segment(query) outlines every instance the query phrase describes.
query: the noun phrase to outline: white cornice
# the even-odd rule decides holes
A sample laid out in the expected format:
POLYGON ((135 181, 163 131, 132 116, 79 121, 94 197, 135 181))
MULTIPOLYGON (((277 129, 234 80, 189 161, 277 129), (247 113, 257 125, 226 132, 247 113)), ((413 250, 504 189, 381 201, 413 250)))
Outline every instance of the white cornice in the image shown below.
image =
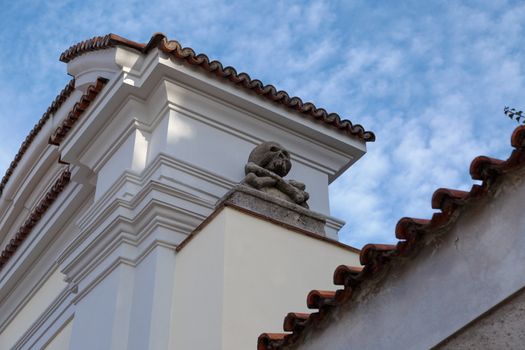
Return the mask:
MULTIPOLYGON (((77 283, 114 253, 118 254, 113 258, 137 259, 129 256, 142 255, 141 251, 135 249, 145 240, 152 240, 175 246, 187 236, 213 209, 213 201, 204 201, 201 197, 171 186, 150 179, 128 200, 113 197, 119 190, 126 187, 127 178, 136 183, 141 183, 140 179, 128 174, 117 181, 118 186, 111 190, 78 221, 80 232, 66 249, 61 253, 57 259, 68 279, 77 283), (130 250, 123 246, 136 247, 130 250)), ((160 159, 157 163, 159 168, 166 163, 160 159)))
POLYGON ((60 200, 54 202, 34 228, 28 237, 9 260, 0 272, 0 300, 22 279, 25 273, 42 253, 46 250, 48 246, 56 237, 66 225, 74 216, 77 209, 82 205, 82 201, 85 197, 85 193, 80 185, 69 183, 60 194, 60 200))
POLYGON ((221 176, 176 159, 161 153, 151 163, 143 173, 139 175, 130 171, 124 171, 105 194, 97 200, 94 204, 77 222, 79 227, 85 228, 92 224, 103 213, 108 212, 108 208, 116 203, 116 200, 121 201, 122 204, 131 208, 135 207, 139 202, 143 200, 147 191, 145 187, 149 182, 155 182, 159 186, 166 182, 163 190, 170 194, 190 201, 209 209, 213 209, 213 206, 218 198, 214 193, 205 191, 204 183, 208 183, 226 190, 230 189, 236 184, 221 176), (175 171, 187 174, 189 177, 199 179, 203 182, 200 187, 194 187, 169 175, 170 171, 175 171), (209 198, 209 201, 205 201, 201 198, 209 198), (185 187, 189 191, 183 191, 185 187))
POLYGON ((57 164, 58 154, 56 148, 50 147, 45 147, 31 168, 27 169, 24 176, 20 175, 15 178, 11 188, 13 192, 5 195, 10 197, 10 206, 3 206, 3 211, 0 216, 0 244, 4 245, 7 237, 15 231, 19 227, 13 227, 13 224, 19 223, 30 210, 35 205, 40 197, 45 194, 45 191, 56 178, 59 172, 63 169, 63 165, 57 164))
MULTIPOLYGON (((118 86, 121 92, 115 91, 111 96, 118 99, 131 94, 135 95, 139 99, 149 97, 149 92, 154 90, 160 80, 167 79, 187 89, 200 94, 206 98, 217 101, 250 117, 269 123, 282 129, 284 133, 293 134, 302 138, 310 143, 315 143, 328 149, 332 153, 338 153, 346 158, 346 164, 341 168, 331 170, 330 180, 350 164, 356 161, 364 152, 366 148, 364 142, 348 136, 322 124, 313 121, 308 117, 303 116, 276 105, 235 86, 216 79, 210 74, 204 74, 184 65, 178 64, 156 50, 152 50, 137 67, 128 72, 121 71, 121 73, 115 76, 104 90, 113 90, 118 86)), ((78 124, 75 129, 79 129, 77 133, 85 134, 78 124)), ((67 147, 63 147, 64 152, 68 154, 67 147)), ((95 115, 101 112, 92 109, 95 115)), ((110 110, 112 116, 116 110, 110 110)), ((107 121, 112 118, 103 117, 107 121)), ((82 119, 88 119, 86 115, 82 119)))
POLYGON ((351 137, 335 130, 331 127, 315 122, 311 119, 281 106, 270 102, 253 93, 252 93, 216 77, 212 74, 203 74, 201 70, 174 61, 169 55, 158 52, 159 57, 158 59, 159 63, 167 68, 161 70, 167 75, 182 83, 186 84, 215 97, 220 100, 237 106, 256 115, 260 115, 264 118, 285 126, 286 130, 294 130, 297 132, 307 132, 307 137, 312 137, 314 131, 322 142, 327 142, 333 148, 338 148, 336 145, 342 146, 346 155, 350 150, 349 145, 365 151, 365 143, 355 137, 351 137), (324 133, 325 137, 321 137, 324 133))

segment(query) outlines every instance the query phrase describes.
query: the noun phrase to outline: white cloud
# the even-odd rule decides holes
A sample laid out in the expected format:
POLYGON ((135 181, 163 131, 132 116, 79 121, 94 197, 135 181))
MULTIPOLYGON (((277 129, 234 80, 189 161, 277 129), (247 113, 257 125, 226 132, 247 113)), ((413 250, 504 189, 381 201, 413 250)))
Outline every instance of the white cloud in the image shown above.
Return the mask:
POLYGON ((512 15, 511 29, 505 26, 502 19, 509 21, 510 13, 522 13, 521 6, 496 15, 482 10, 459 6, 448 8, 447 12, 435 18, 409 21, 401 20, 406 29, 398 26, 393 38, 406 42, 396 47, 392 45, 388 34, 384 42, 366 43, 350 48, 351 61, 341 71, 344 75, 334 75, 327 85, 327 94, 337 85, 331 81, 353 80, 349 102, 342 108, 373 115, 374 120, 366 125, 376 131, 378 142, 389 147, 373 145, 364 159, 333 185, 332 197, 334 206, 343 207, 341 192, 353 200, 344 214, 350 226, 342 234, 344 241, 361 246, 370 238, 381 241, 392 241, 396 221, 403 216, 427 217, 431 215, 430 199, 434 190, 442 186, 468 190, 473 182, 468 175, 469 162, 476 156, 487 152, 505 158, 511 151, 508 139, 514 125, 503 118, 502 107, 507 104, 519 106, 522 102, 525 85, 523 70, 524 43, 516 33, 524 34, 523 25, 515 23, 518 16, 512 15), (376 161, 388 162, 390 170, 387 174, 381 174, 379 184, 373 174, 378 171, 376 161), (394 57, 392 69, 380 69, 389 66, 381 57, 394 57), (403 125, 392 122, 391 115, 399 115, 403 125), (372 152, 384 152, 384 158, 370 157, 372 152), (376 102, 380 107, 366 103, 371 100, 376 102))
POLYGON ((192 2, 155 0, 149 3, 119 0, 110 2, 97 1, 87 2, 55 1, 36 4, 31 1, 12 2, 4 6, 4 25, 0 37, 0 114, 2 146, 0 150, 0 171, 6 168, 24 137, 68 79, 64 65, 57 60, 59 53, 73 43, 97 35, 113 32, 137 41, 147 41, 153 32, 162 31, 183 43, 263 80, 351 119, 376 133, 378 142, 369 145, 369 153, 332 185, 331 205, 334 213, 349 222, 342 235, 343 240, 359 246, 369 241, 394 241, 394 223, 402 216, 430 216, 430 196, 437 187, 470 188, 468 167, 473 156, 484 153, 505 158, 510 150, 508 140, 514 125, 501 114, 504 105, 524 108, 525 3, 496 1, 465 4, 414 1, 401 5, 369 2, 297 1, 258 2, 197 0, 192 2))

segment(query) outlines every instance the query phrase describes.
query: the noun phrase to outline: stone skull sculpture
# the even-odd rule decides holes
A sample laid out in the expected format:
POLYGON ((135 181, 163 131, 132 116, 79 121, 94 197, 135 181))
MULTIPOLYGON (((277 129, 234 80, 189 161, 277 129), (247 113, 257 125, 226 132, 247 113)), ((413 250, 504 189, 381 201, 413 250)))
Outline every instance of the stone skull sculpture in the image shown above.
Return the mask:
POLYGON ((286 176, 289 172, 291 168, 291 164, 289 152, 286 150, 279 144, 275 142, 264 142, 252 150, 249 156, 248 161, 268 170, 282 177, 286 176))
POLYGON ((308 207, 306 202, 310 195, 305 191, 305 184, 292 180, 284 180, 283 177, 287 175, 291 168, 291 162, 289 152, 276 142, 264 142, 253 149, 250 154, 245 169, 245 176, 244 183, 259 190, 263 191, 280 198, 287 200, 304 207, 308 207))

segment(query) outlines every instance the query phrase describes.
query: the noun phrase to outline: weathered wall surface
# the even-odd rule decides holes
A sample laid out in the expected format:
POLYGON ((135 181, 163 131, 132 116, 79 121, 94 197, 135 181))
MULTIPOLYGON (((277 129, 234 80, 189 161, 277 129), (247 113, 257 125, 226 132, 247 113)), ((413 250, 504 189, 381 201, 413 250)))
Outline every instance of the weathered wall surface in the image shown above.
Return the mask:
MULTIPOLYGON (((475 319, 525 286, 525 277, 521 268, 525 263, 525 218, 522 214, 522 208, 525 197, 525 185, 518 176, 507 180, 493 198, 488 198, 475 207, 467 208, 455 225, 450 231, 428 243, 415 257, 395 266, 380 283, 363 285, 363 290, 353 297, 352 301, 337 311, 323 331, 309 334, 305 342, 297 347, 302 350, 315 349, 346 350, 351 349, 429 349, 441 342, 475 319)), ((513 331, 512 321, 507 329, 506 322, 500 325, 499 334, 513 331)), ((514 315, 507 315, 509 321, 514 320, 514 315)))
POLYGON ((522 349, 525 345, 525 289, 517 293, 482 316, 434 348, 434 350, 457 350, 480 349, 522 349))

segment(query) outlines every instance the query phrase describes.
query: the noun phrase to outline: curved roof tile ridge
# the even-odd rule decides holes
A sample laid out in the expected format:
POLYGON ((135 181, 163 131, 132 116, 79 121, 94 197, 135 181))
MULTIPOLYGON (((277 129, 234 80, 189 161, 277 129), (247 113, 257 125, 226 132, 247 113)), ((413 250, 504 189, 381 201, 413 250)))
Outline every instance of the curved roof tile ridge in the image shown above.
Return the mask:
POLYGON ((29 236, 33 229, 45 213, 54 202, 70 181, 71 175, 69 168, 65 168, 59 176, 52 186, 31 212, 23 223, 19 228, 14 236, 0 253, 0 272, 12 255, 13 256, 20 246, 26 239, 29 236))
POLYGON ((337 129, 350 135, 356 136, 366 142, 375 142, 375 133, 367 131, 359 124, 353 124, 349 119, 343 119, 336 113, 328 113, 325 109, 316 107, 312 102, 304 102, 297 96, 290 96, 286 91, 278 90, 271 84, 266 85, 258 79, 252 79, 246 72, 239 73, 231 66, 224 67, 222 63, 216 60, 210 60, 206 54, 197 54, 192 48, 184 47, 176 40, 169 40, 163 33, 155 33, 147 44, 138 43, 113 34, 95 37, 81 42, 70 47, 60 55, 60 61, 68 62, 77 57, 89 52, 100 50, 121 45, 137 50, 143 53, 148 53, 151 49, 156 48, 190 65, 199 67, 205 71, 252 91, 256 94, 287 107, 337 129))
POLYGON ((73 77, 60 92, 53 101, 46 111, 34 126, 21 145, 18 151, 2 179, 0 182, 0 197, 5 187, 11 176, 29 147, 52 114, 56 112, 72 93, 75 85, 75 80, 73 77))
POLYGON ((258 350, 277 350, 288 349, 304 338, 305 333, 316 328, 325 317, 335 309, 352 300, 352 292, 364 281, 381 278, 381 272, 395 265, 401 258, 406 259, 415 255, 421 245, 415 244, 423 241, 427 237, 445 232, 450 226, 456 222, 467 205, 481 204, 481 200, 496 189, 499 178, 504 175, 525 167, 525 126, 519 126, 514 131, 511 138, 511 144, 514 149, 506 161, 482 156, 474 158, 470 167, 470 172, 474 180, 482 180, 482 185, 473 185, 470 191, 463 191, 441 188, 435 191, 432 197, 432 207, 441 211, 434 214, 431 219, 423 219, 404 217, 399 220, 395 229, 396 238, 400 240, 396 245, 368 244, 363 247, 360 254, 360 261, 365 266, 359 267, 343 265, 336 268, 333 276, 334 284, 344 287, 336 292, 312 290, 307 296, 307 307, 318 310, 308 316, 290 313, 286 316, 284 331, 290 333, 262 333, 258 339, 258 350))
POLYGON ((100 77, 93 84, 89 85, 86 91, 75 104, 68 114, 52 134, 49 139, 49 143, 55 145, 59 145, 63 140, 71 129, 77 122, 85 110, 87 109, 107 83, 108 79, 100 77))
POLYGON ((118 35, 110 33, 104 36, 97 36, 80 42, 71 46, 60 55, 59 60, 62 62, 66 63, 83 54, 94 51, 105 49, 119 45, 129 47, 141 51, 143 51, 146 45, 126 39, 118 35))
MULTIPOLYGON (((0 271, 18 248, 29 235, 34 227, 40 220, 44 214, 69 182, 71 174, 68 167, 61 174, 50 190, 46 193, 44 197, 36 206, 27 219, 19 229, 13 238, 0 253, 0 271)), ((88 87, 86 91, 74 105, 64 119, 51 135, 49 141, 50 144, 59 145, 63 140, 67 134, 104 87, 109 80, 99 77, 96 82, 88 87)), ((74 89, 74 80, 71 80, 66 87, 55 100, 41 119, 30 135, 34 138, 37 132, 41 129, 43 124, 49 119, 50 115, 55 112, 71 93, 74 89)), ((25 148, 29 147, 28 143, 25 148)))

